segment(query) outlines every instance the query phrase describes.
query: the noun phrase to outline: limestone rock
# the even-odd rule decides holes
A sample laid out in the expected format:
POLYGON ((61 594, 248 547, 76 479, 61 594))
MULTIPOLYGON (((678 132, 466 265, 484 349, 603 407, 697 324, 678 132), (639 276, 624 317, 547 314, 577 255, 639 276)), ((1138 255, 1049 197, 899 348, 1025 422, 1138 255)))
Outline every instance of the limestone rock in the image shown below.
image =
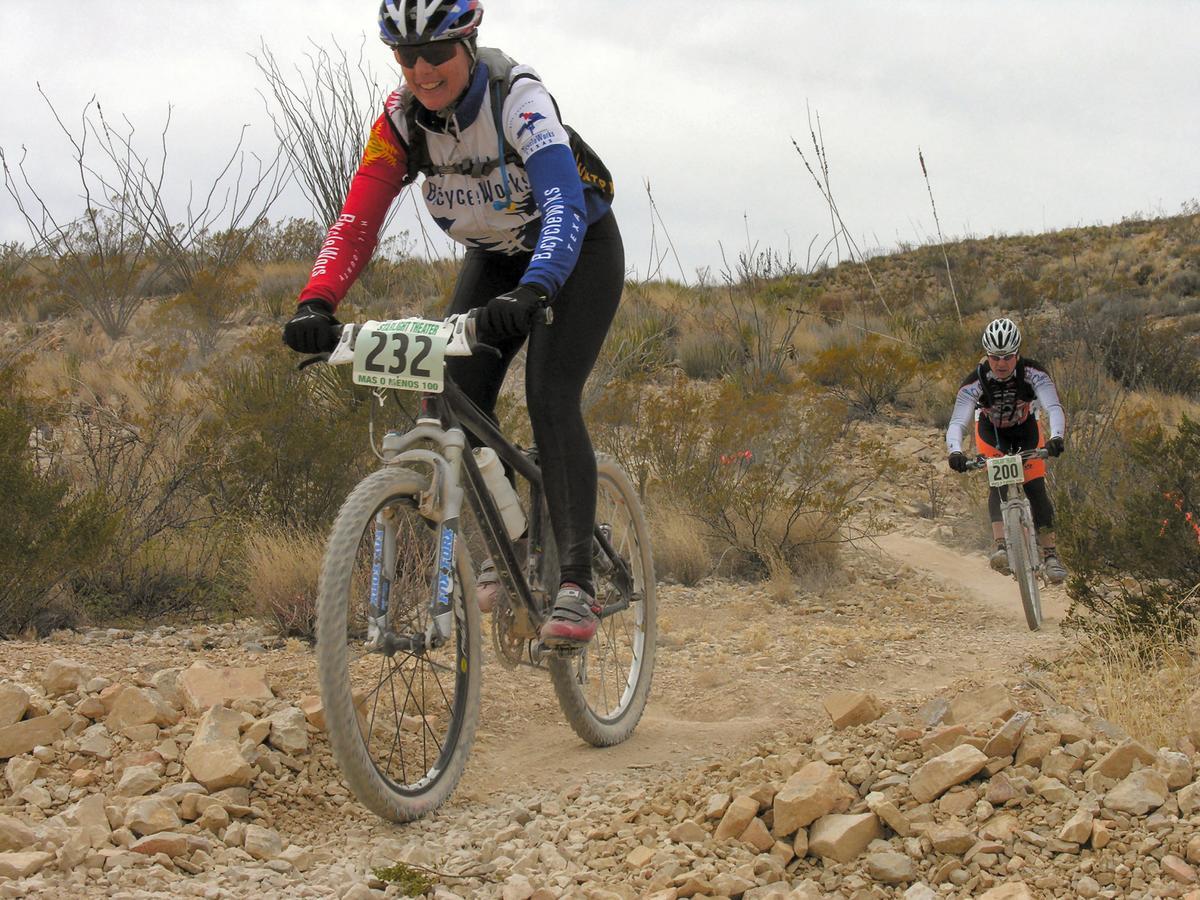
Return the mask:
POLYGON ((110 731, 118 732, 131 728, 147 725, 170 726, 179 720, 179 713, 170 707, 156 691, 150 691, 135 687, 129 687, 118 695, 106 719, 106 724, 110 731))
POLYGON ((111 759, 115 751, 115 746, 106 727, 102 724, 97 724, 86 729, 80 737, 79 744, 79 752, 86 756, 92 756, 104 760, 111 759))
POLYGON ((39 851, 28 851, 24 852, 8 852, 0 853, 0 878, 21 879, 31 877, 39 872, 54 859, 53 854, 39 851))
POLYGON ((1059 839, 1065 841, 1082 845, 1091 838, 1094 818, 1093 810, 1084 808, 1077 811, 1065 824, 1059 832, 1059 839))
POLYGON ((91 848, 98 849, 106 843, 112 830, 112 824, 109 820, 106 809, 107 801, 103 794, 90 794, 67 809, 63 815, 65 821, 78 827, 88 838, 91 848))
POLYGON ((269 860, 278 857, 283 848, 281 836, 274 830, 253 824, 246 827, 244 848, 251 857, 260 860, 269 860))
POLYGON ((1181 884, 1189 885, 1197 882, 1197 874, 1195 869, 1177 856, 1171 855, 1165 855, 1161 861, 1162 871, 1181 884))
POLYGON ((739 796, 732 801, 726 810, 715 832, 715 837, 719 840, 725 840, 738 837, 742 834, 756 816, 759 809, 759 803, 749 796, 739 796))
POLYGON ((185 834, 168 831, 162 831, 145 836, 134 842, 129 849, 134 852, 149 856, 154 856, 161 852, 169 857, 187 856, 189 844, 189 837, 185 834))
POLYGON ((915 799, 923 803, 931 801, 954 785, 967 781, 981 770, 987 762, 988 758, 982 751, 969 745, 960 746, 929 761, 919 768, 910 778, 909 789, 915 799))
POLYGON ((193 714, 198 714, 215 705, 231 704, 239 700, 250 700, 265 701, 273 699, 274 695, 266 681, 266 669, 262 667, 232 668, 209 668, 196 663, 179 675, 178 683, 181 696, 188 711, 193 714))
POLYGON ((935 850, 942 853, 950 853, 958 855, 963 855, 974 846, 976 839, 969 829, 959 820, 951 820, 947 822, 931 826, 926 833, 935 850))
POLYGON ((122 772, 116 791, 116 796, 129 797, 143 796, 157 791, 163 783, 163 779, 159 773, 149 766, 129 766, 122 772))
POLYGON ((26 753, 41 745, 50 746, 63 737, 63 727, 55 716, 46 715, 22 721, 0 728, 0 759, 6 759, 26 753))
POLYGON ((769 852, 775 844, 775 840, 763 822, 761 818, 755 817, 739 837, 742 842, 752 846, 761 853, 769 852))
POLYGON ((270 725, 269 743, 277 749, 292 755, 308 752, 308 737, 304 713, 296 707, 288 707, 274 713, 269 717, 270 725))
POLYGON ((1016 766, 1030 765, 1039 766, 1044 757, 1060 744, 1060 734, 1053 732, 1036 734, 1026 734, 1017 750, 1014 762, 1016 766))
POLYGON ((982 750, 989 757, 1004 757, 1013 755, 1020 744, 1026 728, 1032 717, 1028 712, 1020 711, 1013 714, 988 742, 982 750))
POLYGON ((905 854, 894 852, 876 852, 868 854, 865 861, 868 873, 872 879, 878 882, 895 885, 909 883, 915 880, 917 876, 916 866, 911 858, 905 854))
POLYGON ((1042 714, 1039 718, 1046 731, 1058 733, 1063 743, 1071 743, 1081 740, 1091 740, 1094 736, 1093 731, 1073 710, 1059 707, 1042 714))
POLYGON ((1186 816, 1194 815, 1200 808, 1200 780, 1179 790, 1176 797, 1181 813, 1186 816))
POLYGON ((912 827, 909 820, 894 803, 889 800, 883 793, 873 792, 868 794, 865 800, 869 809, 885 824, 901 837, 909 837, 912 833, 912 827))
POLYGON ((184 761, 193 778, 211 792, 231 787, 248 787, 254 778, 254 770, 241 754, 239 743, 232 741, 212 741, 192 744, 184 754, 184 761))
POLYGON ((792 775, 774 798, 774 834, 781 837, 809 824, 835 810, 845 797, 839 772, 824 762, 811 762, 792 775))
POLYGON ((672 827, 668 833, 668 838, 677 843, 701 843, 708 838, 708 832, 699 824, 693 820, 687 820, 672 827))
POLYGON ((1017 710, 1006 687, 1002 684, 993 684, 978 690, 964 691, 953 700, 944 721, 948 724, 968 724, 974 722, 990 722, 995 719, 1008 720, 1017 710))
POLYGON ((1169 792, 1165 776, 1153 769, 1141 769, 1131 774, 1105 795, 1102 802, 1105 808, 1140 816, 1162 805, 1165 801, 1169 792))
POLYGON ((323 707, 321 699, 318 695, 308 695, 301 699, 298 705, 299 709, 304 713, 306 720, 316 728, 321 731, 325 731, 325 720, 323 707))
POLYGON ((79 690, 92 677, 92 673, 79 663, 69 659, 56 659, 48 664, 46 668, 42 673, 40 679, 47 696, 51 698, 55 698, 79 690))
POLYGON ((9 816, 0 816, 0 852, 24 851, 35 844, 38 838, 35 832, 22 822, 9 816))
POLYGON ((7 682, 0 684, 0 728, 14 724, 21 721, 29 707, 30 695, 26 690, 18 685, 7 682))
POLYGON ((1036 900, 1035 895, 1023 881, 1014 881, 1005 883, 992 888, 982 894, 978 895, 978 900, 1036 900))
POLYGON ((836 729, 840 729, 874 721, 880 717, 883 712, 876 698, 868 693, 841 691, 826 696, 822 702, 836 729))
POLYGON ((1183 753, 1163 749, 1159 751, 1154 766, 1167 777, 1168 787, 1173 790, 1177 790, 1186 786, 1192 782, 1194 775, 1194 770, 1190 758, 1183 753))
POLYGON ((179 690, 178 680, 182 670, 178 668, 166 668, 155 672, 151 678, 151 684, 167 703, 175 707, 181 707, 185 704, 179 690))
POLYGON ((214 705, 205 711, 196 728, 192 744, 227 742, 239 742, 242 724, 244 720, 242 713, 221 705, 214 705))
POLYGON ((816 821, 809 830, 808 851, 813 855, 830 858, 843 863, 850 862, 864 852, 871 841, 881 836, 880 823, 874 814, 870 812, 856 815, 834 814, 824 816, 816 821))
POLYGON ((5 777, 10 789, 13 794, 19 793, 22 789, 32 783, 36 779, 41 763, 36 759, 21 757, 16 757, 9 760, 5 768, 5 777))
POLYGON ((1088 770, 1089 774, 1097 773, 1114 780, 1124 779, 1133 770, 1135 762, 1145 766, 1153 765, 1156 761, 1156 755, 1149 748, 1137 741, 1130 739, 1124 741, 1102 757, 1088 770))
POLYGON ((129 805, 124 818, 124 826, 139 837, 165 831, 172 831, 180 828, 182 824, 173 806, 167 802, 155 797, 138 799, 129 805))

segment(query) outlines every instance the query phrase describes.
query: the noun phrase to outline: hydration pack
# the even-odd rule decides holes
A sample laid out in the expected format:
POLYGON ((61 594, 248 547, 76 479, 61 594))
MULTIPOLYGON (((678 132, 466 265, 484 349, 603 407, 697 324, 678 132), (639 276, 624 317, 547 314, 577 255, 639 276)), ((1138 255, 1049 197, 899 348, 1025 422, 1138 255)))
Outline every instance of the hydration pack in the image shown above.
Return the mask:
MULTIPOLYGON (((466 160, 451 164, 437 165, 432 162, 422 128, 417 123, 418 102, 410 95, 406 100, 403 112, 409 136, 406 184, 415 181, 417 175, 454 174, 483 178, 499 167, 503 169, 510 165, 523 166, 523 160, 506 139, 502 120, 503 108, 513 83, 522 79, 540 80, 532 73, 522 73, 513 78, 512 71, 517 63, 498 49, 480 47, 477 52, 477 63, 486 64, 489 73, 488 92, 498 139, 496 157, 483 160, 466 160)), ((614 186, 610 172, 599 157, 575 130, 563 123, 581 180, 585 188, 593 187, 610 205, 614 197, 614 186)), ((504 184, 507 192, 507 172, 504 170, 504 184)), ((557 102, 551 97, 557 114, 557 102)))

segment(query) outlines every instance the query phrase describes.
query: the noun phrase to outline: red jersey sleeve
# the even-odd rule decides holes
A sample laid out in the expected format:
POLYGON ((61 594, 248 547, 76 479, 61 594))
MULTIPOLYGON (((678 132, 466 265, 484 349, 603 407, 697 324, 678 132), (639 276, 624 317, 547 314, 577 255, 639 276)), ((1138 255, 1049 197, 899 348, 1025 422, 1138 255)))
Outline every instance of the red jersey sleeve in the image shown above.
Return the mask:
POLYGON ((405 184, 407 169, 406 154, 385 112, 372 127, 362 160, 352 181, 340 215, 330 228, 300 299, 322 299, 337 307, 369 260, 377 244, 380 231, 390 206, 405 184))

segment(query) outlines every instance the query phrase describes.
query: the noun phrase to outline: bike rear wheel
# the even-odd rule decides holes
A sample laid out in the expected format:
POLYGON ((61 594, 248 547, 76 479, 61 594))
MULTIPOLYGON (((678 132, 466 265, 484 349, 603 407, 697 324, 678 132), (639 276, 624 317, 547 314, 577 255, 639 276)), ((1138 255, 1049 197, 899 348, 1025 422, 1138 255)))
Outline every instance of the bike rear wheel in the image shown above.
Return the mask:
POLYGON ((1011 508, 1005 512, 1004 520, 1010 568, 1018 585, 1027 624, 1030 630, 1038 630, 1042 623, 1040 592, 1034 561, 1031 555, 1031 546, 1036 546, 1036 541, 1031 539, 1033 532, 1032 524, 1019 508, 1011 508))
MULTIPOLYGON (((583 740, 595 746, 612 746, 628 738, 642 717, 649 694, 653 673, 657 627, 657 606, 654 567, 648 528, 637 494, 627 475, 613 459, 598 453, 597 507, 596 522, 610 532, 610 544, 632 572, 631 591, 624 591, 614 570, 597 558, 594 573, 598 601, 602 606, 619 604, 629 594, 629 607, 604 617, 592 642, 575 657, 550 657, 548 666, 559 704, 571 727, 583 740)), ((547 552, 551 571, 557 570, 552 546, 547 552)))
POLYGON ((437 589, 442 552, 440 528, 417 510, 418 498, 429 487, 429 477, 389 466, 365 478, 346 499, 332 529, 319 581, 317 647, 321 693, 330 743, 348 786, 363 805, 383 818, 401 822, 416 819, 439 807, 449 796, 463 773, 479 719, 481 657, 479 615, 466 573, 466 554, 458 553, 457 577, 450 577, 449 638, 437 646, 427 638, 434 633, 432 605, 437 589), (388 599, 385 632, 394 639, 387 650, 368 648, 368 608, 374 583, 385 585, 388 599))

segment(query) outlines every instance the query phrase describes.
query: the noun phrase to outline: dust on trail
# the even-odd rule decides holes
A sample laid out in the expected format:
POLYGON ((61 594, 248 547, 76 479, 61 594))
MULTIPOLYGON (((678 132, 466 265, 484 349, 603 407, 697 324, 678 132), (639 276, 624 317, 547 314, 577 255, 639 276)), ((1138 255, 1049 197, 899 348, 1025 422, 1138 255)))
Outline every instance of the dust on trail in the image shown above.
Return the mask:
POLYGON ((1059 623, 1067 607, 1062 588, 1043 589, 1044 624, 1039 633, 1027 629, 1015 582, 992 571, 981 553, 964 553, 922 537, 896 531, 854 551, 851 569, 876 568, 832 599, 796 611, 770 601, 762 590, 728 584, 662 589, 661 610, 669 626, 663 629, 651 698, 644 717, 631 738, 619 747, 597 749, 580 742, 563 719, 546 675, 525 668, 507 672, 488 654, 479 737, 458 793, 463 800, 482 801, 535 788, 558 789, 594 773, 623 773, 633 780, 639 770, 685 769, 752 748, 757 739, 781 733, 796 733, 828 724, 820 700, 834 690, 869 690, 887 701, 913 704, 964 679, 980 683, 1009 677, 1030 658, 1053 658, 1064 646, 1059 623), (776 641, 761 650, 763 622, 776 632, 776 641), (682 640, 670 622, 688 621, 682 640), (822 646, 823 639, 844 640, 844 646, 822 646), (894 584, 878 583, 881 572, 894 584))

